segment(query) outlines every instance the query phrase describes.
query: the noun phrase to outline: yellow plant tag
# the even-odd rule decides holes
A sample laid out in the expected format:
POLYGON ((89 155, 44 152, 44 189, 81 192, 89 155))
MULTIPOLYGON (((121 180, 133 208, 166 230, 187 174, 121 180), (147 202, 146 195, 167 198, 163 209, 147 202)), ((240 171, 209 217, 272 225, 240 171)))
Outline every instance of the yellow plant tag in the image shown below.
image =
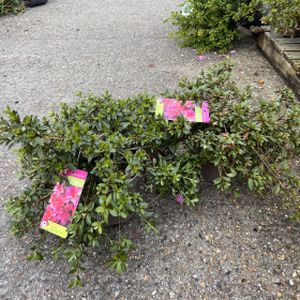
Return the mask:
POLYGON ((42 225, 41 228, 51 233, 63 238, 66 238, 68 233, 67 232, 67 228, 63 226, 58 224, 51 221, 48 221, 48 225, 42 225))
POLYGON ((202 108, 198 106, 196 106, 195 109, 195 122, 201 122, 203 121, 202 114, 202 108))
POLYGON ((163 99, 159 98, 156 101, 156 106, 155 115, 158 116, 162 116, 163 114, 164 109, 164 105, 165 104, 161 103, 161 100, 163 99))
POLYGON ((86 181, 72 176, 68 176, 67 178, 70 185, 75 186, 81 188, 83 188, 85 182, 86 181))

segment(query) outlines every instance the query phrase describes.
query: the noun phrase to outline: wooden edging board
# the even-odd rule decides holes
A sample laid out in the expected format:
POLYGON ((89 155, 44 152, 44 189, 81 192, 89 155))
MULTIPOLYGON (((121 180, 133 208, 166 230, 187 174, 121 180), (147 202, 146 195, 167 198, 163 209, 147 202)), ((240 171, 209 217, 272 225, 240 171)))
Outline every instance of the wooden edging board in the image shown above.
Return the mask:
POLYGON ((297 95, 300 99, 300 38, 283 38, 271 32, 263 32, 258 35, 258 46, 260 49, 272 64, 281 74, 297 95))

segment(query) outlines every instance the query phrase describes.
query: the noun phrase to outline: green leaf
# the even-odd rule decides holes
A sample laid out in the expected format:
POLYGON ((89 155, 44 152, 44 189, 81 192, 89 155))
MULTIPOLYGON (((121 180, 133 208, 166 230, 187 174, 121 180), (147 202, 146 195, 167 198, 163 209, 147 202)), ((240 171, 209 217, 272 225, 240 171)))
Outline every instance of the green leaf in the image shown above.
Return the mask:
POLYGON ((42 159, 44 158, 44 154, 42 148, 41 147, 37 147, 36 150, 39 158, 42 159))
POLYGON ((116 209, 110 209, 109 212, 113 217, 118 217, 119 215, 116 209))
POLYGON ((75 281, 75 285, 81 287, 82 289, 84 285, 83 284, 80 278, 78 276, 75 281))
POLYGON ((116 269, 119 274, 121 274, 123 271, 122 262, 119 261, 116 266, 116 269))
POLYGON ((228 173, 227 172, 227 176, 232 178, 236 176, 237 174, 236 170, 232 168, 229 170, 232 172, 228 173))
POLYGON ((255 190, 254 189, 254 183, 253 179, 249 178, 248 181, 248 186, 251 191, 255 190))
POLYGON ((75 268, 71 270, 68 274, 70 275, 75 274, 78 270, 75 268))
POLYGON ((33 253, 27 257, 27 260, 30 261, 39 261, 43 260, 43 256, 40 251, 35 250, 34 252, 33 250, 33 253))
POLYGON ((91 225, 91 218, 89 214, 87 214, 86 217, 86 223, 89 225, 91 225))
POLYGON ((75 165, 71 163, 69 163, 65 166, 68 166, 66 167, 72 170, 76 170, 77 169, 75 165))
POLYGON ((72 288, 76 286, 76 279, 72 279, 74 280, 70 280, 68 283, 68 288, 72 288))

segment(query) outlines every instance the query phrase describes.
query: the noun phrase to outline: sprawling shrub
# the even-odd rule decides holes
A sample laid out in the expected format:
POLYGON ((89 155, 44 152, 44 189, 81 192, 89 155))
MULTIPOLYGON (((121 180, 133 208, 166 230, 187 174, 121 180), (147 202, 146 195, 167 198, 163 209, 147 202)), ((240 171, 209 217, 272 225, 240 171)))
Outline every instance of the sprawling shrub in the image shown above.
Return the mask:
POLYGON ((12 13, 17 14, 23 11, 24 9, 24 1, 22 0, 0 0, 0 16, 7 15, 5 14, 12 13))
POLYGON ((283 35, 292 36, 300 32, 300 0, 263 0, 264 3, 267 10, 267 16, 263 17, 264 22, 273 26, 275 30, 283 34, 283 35))
POLYGON ((178 31, 170 35, 179 40, 183 47, 192 47, 197 49, 199 53, 215 49, 219 49, 221 51, 225 51, 229 49, 233 40, 238 37, 237 22, 243 18, 249 17, 251 19, 256 8, 258 7, 259 1, 244 0, 240 1, 236 0, 186 0, 182 5, 182 10, 173 12, 168 20, 174 25, 178 26, 178 31))
MULTIPOLYGON (((246 181, 249 189, 258 193, 272 192, 289 200, 291 204, 298 206, 299 179, 291 167, 293 160, 299 153, 300 107, 289 91, 282 91, 274 101, 260 100, 256 103, 248 90, 240 90, 230 79, 232 64, 226 61, 217 65, 194 80, 182 80, 177 90, 164 94, 184 100, 209 101, 211 113, 211 124, 192 124, 179 117, 175 122, 169 122, 160 117, 155 117, 154 110, 155 97, 145 94, 126 99, 114 100, 110 94, 106 93, 99 97, 89 95, 71 107, 63 103, 60 113, 52 113, 47 117, 40 118, 29 115, 21 118, 17 112, 10 109, 6 110, 7 117, 0 118, 0 143, 9 146, 16 146, 21 165, 21 176, 31 180, 31 186, 20 195, 8 200, 7 207, 12 219, 12 229, 18 236, 30 231, 40 234, 38 226, 55 182, 64 180, 57 175, 66 168, 78 168, 90 172, 78 207, 68 231, 68 239, 51 252, 56 255, 61 251, 70 263, 75 277, 69 286, 80 285, 79 272, 86 247, 97 247, 108 242, 111 246, 112 256, 110 266, 121 272, 126 269, 126 261, 132 242, 123 236, 120 229, 112 237, 106 226, 113 216, 122 220, 134 215, 138 216, 149 229, 155 229, 151 220, 151 213, 142 193, 131 186, 138 177, 148 190, 171 195, 187 205, 195 205, 199 200, 200 169, 203 164, 211 163, 218 167, 220 176, 214 182, 220 190, 230 189, 233 178, 246 181)), ((31 255, 32 259, 42 259, 38 244, 31 255)))

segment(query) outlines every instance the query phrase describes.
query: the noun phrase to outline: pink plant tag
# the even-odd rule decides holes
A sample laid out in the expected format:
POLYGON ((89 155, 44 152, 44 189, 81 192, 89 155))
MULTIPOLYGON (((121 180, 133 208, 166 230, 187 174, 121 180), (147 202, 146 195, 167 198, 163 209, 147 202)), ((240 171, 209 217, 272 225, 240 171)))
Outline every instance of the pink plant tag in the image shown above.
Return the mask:
POLYGON ((191 122, 197 122, 208 123, 210 122, 209 111, 209 107, 207 102, 203 101, 201 106, 196 104, 192 101, 186 101, 184 105, 181 101, 175 99, 163 98, 158 98, 156 104, 156 115, 160 115, 164 117, 164 119, 169 120, 175 120, 181 115, 187 120, 191 122))
POLYGON ((69 184, 68 186, 64 183, 57 183, 54 188, 53 193, 51 194, 49 202, 45 210, 40 226, 43 229, 61 237, 66 238, 67 236, 67 225, 70 224, 73 216, 77 207, 88 173, 85 171, 80 170, 68 170, 62 175, 67 177, 69 184))

